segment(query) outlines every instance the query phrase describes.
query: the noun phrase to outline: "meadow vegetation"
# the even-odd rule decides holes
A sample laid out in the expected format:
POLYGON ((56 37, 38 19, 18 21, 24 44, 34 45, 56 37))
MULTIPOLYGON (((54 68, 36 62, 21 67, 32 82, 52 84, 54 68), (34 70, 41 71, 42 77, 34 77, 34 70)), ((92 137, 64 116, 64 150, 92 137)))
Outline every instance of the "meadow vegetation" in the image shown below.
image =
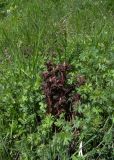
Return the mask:
POLYGON ((0 160, 114 160, 114 1, 112 0, 26 0, 0 0, 0 160), (83 155, 79 156, 79 148, 81 141, 83 155), (72 66, 71 72, 66 73, 69 69, 65 66, 72 66), (56 81, 61 80, 62 74, 64 80, 59 82, 57 86, 56 81), (50 93, 55 99, 48 98, 50 93), (75 82, 79 87, 74 87, 75 82), (50 66, 46 67, 47 61, 50 66), (57 95, 59 98, 62 102, 58 101, 57 95), (53 85, 55 87, 52 94, 53 85), (61 87, 57 90, 58 85, 61 87), (73 98, 77 99, 74 102, 73 98), (52 103, 48 102, 51 99, 52 103), (51 70, 48 68, 51 66, 51 70), (57 69, 57 75, 55 72, 57 69), (49 110, 50 105, 51 109, 49 110))

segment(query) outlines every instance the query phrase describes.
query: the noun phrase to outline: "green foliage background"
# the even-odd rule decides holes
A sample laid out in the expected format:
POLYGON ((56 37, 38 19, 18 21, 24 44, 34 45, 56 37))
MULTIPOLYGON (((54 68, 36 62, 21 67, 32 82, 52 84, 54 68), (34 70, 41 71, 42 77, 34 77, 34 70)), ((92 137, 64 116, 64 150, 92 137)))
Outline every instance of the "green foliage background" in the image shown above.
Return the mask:
POLYGON ((11 160, 15 159, 24 160, 55 160, 56 157, 61 160, 81 160, 79 159, 90 160, 94 159, 97 160, 113 160, 114 156, 113 144, 114 138, 114 70, 114 5, 113 0, 58 0, 0 0, 0 160, 11 160), (65 122, 63 114, 59 120, 55 120, 53 116, 49 115, 46 115, 46 105, 44 101, 44 96, 41 90, 42 79, 40 74, 45 70, 44 61, 50 60, 56 63, 67 61, 75 66, 76 70, 72 73, 72 77, 75 77, 80 74, 86 76, 86 84, 77 90, 83 96, 83 102, 76 108, 85 116, 82 118, 76 117, 73 122, 73 127, 70 122, 65 122), (79 149, 70 157, 68 153, 68 147, 73 138, 72 130, 75 128, 81 128, 81 130, 77 144, 77 149, 81 141, 83 142, 83 157, 78 156, 79 149), (59 133, 52 134, 52 125, 54 121, 61 128, 61 132, 59 133), (41 116, 42 120, 41 124, 37 124, 36 117, 37 114, 41 116))

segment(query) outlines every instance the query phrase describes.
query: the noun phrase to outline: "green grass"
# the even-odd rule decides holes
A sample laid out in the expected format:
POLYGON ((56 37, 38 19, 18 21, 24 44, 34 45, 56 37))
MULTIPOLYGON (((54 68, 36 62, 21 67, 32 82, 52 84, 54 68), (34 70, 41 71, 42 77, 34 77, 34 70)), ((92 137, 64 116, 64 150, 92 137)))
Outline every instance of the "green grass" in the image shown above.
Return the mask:
POLYGON ((114 6, 113 1, 109 0, 102 1, 98 0, 31 0, 10 0, 2 1, 0 0, 0 160, 51 160, 55 160, 58 155, 58 160, 78 160, 82 159, 89 160, 93 159, 98 160, 111 160, 114 156, 113 146, 114 114, 114 44, 114 6), (41 75, 45 68, 44 63, 49 60, 58 63, 66 61, 75 66, 76 70, 72 73, 72 77, 75 77, 80 74, 86 76, 86 84, 77 91, 82 95, 83 99, 82 103, 77 107, 79 111, 83 113, 83 118, 77 117, 73 120, 73 127, 70 122, 66 122, 62 116, 59 120, 54 120, 54 117, 47 115, 46 117, 46 106, 41 88, 42 80, 41 75), (80 134, 76 138, 77 142, 75 153, 70 156, 68 152, 68 147, 73 138, 74 138, 72 132, 73 128, 80 128, 80 134), (62 124, 62 129, 60 133, 53 134, 51 130, 53 121, 57 121, 59 125, 62 124), (78 156, 78 149, 81 141, 83 142, 83 157, 78 156), (36 122, 36 113, 42 116, 42 122, 39 126, 36 122))

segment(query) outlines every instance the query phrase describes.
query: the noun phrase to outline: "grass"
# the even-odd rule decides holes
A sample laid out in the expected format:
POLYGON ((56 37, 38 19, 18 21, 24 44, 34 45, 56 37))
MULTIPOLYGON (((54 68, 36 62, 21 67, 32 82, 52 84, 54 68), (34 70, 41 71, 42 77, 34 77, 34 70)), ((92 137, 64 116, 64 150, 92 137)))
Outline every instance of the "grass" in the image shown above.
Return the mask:
POLYGON ((44 0, 42 3, 42 0, 19 0, 8 0, 4 1, 0 0, 0 5, 0 160, 38 160, 42 159, 45 160, 66 159, 78 160, 83 159, 88 160, 93 159, 98 160, 102 159, 110 160, 114 158, 113 145, 113 137, 114 109, 113 105, 114 97, 114 54, 113 56, 114 48, 114 14, 113 16, 114 6, 113 1, 109 0, 99 1, 101 0, 44 0), (79 75, 84 75, 86 78, 86 84, 77 90, 82 95, 83 100, 78 107, 79 112, 83 113, 83 118, 75 117, 72 127, 71 122, 66 122, 62 116, 61 116, 60 120, 54 120, 54 117, 46 115, 46 106, 41 88, 42 80, 41 75, 44 70, 46 70, 44 63, 49 60, 55 63, 61 63, 65 61, 75 66, 75 70, 71 74, 72 80, 79 75), (76 137, 76 148, 72 155, 69 155, 69 145, 74 138, 72 132, 74 128, 80 128, 80 134, 76 137), (51 130, 53 122, 57 123, 60 127, 62 124, 62 132, 53 134, 51 130), (82 140, 83 144, 83 157, 78 157, 79 145, 82 140), (40 125, 37 124, 36 119, 37 114, 42 117, 42 121, 40 125))

